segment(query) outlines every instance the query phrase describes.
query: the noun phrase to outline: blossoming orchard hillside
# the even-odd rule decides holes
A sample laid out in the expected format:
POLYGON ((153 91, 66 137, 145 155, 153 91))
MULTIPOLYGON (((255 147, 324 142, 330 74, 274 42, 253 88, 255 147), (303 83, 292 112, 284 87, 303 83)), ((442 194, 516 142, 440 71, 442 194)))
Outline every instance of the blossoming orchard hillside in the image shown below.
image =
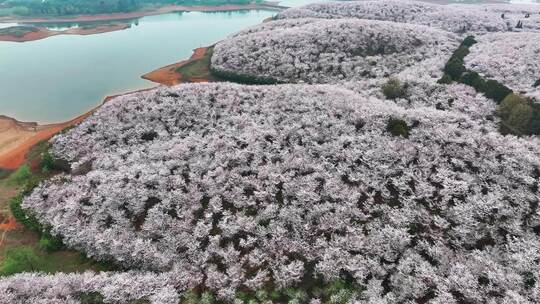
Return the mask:
POLYGON ((328 19, 353 18, 390 21, 404 23, 409 23, 434 27, 460 34, 469 33, 478 33, 523 30, 536 31, 540 30, 540 18, 537 5, 485 5, 481 6, 473 5, 436 5, 418 1, 402 0, 368 0, 366 1, 349 1, 313 4, 298 8, 289 9, 277 15, 276 19, 307 18, 321 18, 328 19), (517 25, 521 20, 521 26, 517 25))
POLYGON ((466 66, 475 71, 491 79, 495 79, 508 86, 518 92, 540 99, 540 33, 534 33, 523 32, 519 33, 497 33, 479 37, 479 42, 471 48, 471 54, 466 57, 466 66))
POLYGON ((297 19, 291 20, 277 21, 255 27, 217 44, 212 59, 212 67, 219 72, 244 75, 248 77, 274 79, 279 82, 332 83, 370 78, 382 78, 399 72, 428 60, 429 65, 438 65, 442 67, 459 43, 457 37, 446 32, 422 26, 379 21, 351 19, 330 20, 318 19, 297 19))
POLYGON ((540 156, 538 142, 504 137, 494 129, 478 125, 466 116, 428 109, 406 110, 392 103, 375 99, 367 100, 350 91, 329 86, 284 86, 263 87, 220 84, 216 85, 191 85, 123 97, 105 106, 79 126, 53 140, 53 155, 74 162, 73 174, 58 177, 38 187, 25 201, 24 206, 63 238, 65 243, 99 259, 111 259, 126 267, 165 272, 174 277, 190 279, 181 286, 203 286, 225 299, 231 299, 240 288, 261 289, 270 284, 282 289, 315 280, 332 281, 344 275, 366 292, 360 294, 370 299, 420 299, 433 288, 441 301, 451 298, 452 291, 459 289, 464 297, 481 301, 500 286, 516 292, 524 300, 533 298, 532 290, 511 280, 497 277, 497 285, 478 290, 475 282, 487 274, 471 270, 488 266, 519 278, 532 261, 509 263, 513 252, 526 244, 536 244, 535 228, 540 222, 533 205, 520 203, 535 200, 540 156))
POLYGON ((123 303, 136 304, 145 303, 178 304, 178 292, 167 274, 147 273, 132 271, 122 273, 94 273, 88 272, 80 274, 60 274, 51 275, 32 273, 27 273, 14 276, 7 280, 0 281, 0 303, 22 304, 27 303, 45 304, 54 303, 123 303))
POLYGON ((103 105, 78 125, 54 137, 48 144, 48 162, 61 164, 62 173, 23 191, 16 206, 21 219, 43 228, 47 234, 91 258, 114 266, 114 272, 67 274, 24 273, 0 279, 0 304, 9 303, 269 303, 537 303, 540 298, 540 118, 539 7, 524 5, 438 5, 412 1, 383 0, 316 4, 285 10, 269 21, 244 30, 217 43, 210 51, 204 69, 223 82, 162 87, 117 97, 103 105))

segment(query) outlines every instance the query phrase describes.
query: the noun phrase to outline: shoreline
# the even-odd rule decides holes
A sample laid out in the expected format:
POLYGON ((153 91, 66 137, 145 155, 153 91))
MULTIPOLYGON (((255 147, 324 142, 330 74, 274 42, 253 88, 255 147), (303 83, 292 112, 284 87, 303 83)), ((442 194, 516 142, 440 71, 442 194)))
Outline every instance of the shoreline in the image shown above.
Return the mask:
POLYGON ((35 145, 42 141, 50 139, 51 137, 65 129, 80 122, 93 113, 99 106, 73 119, 66 122, 40 125, 34 122, 20 122, 16 119, 5 116, 0 116, 0 143, 7 146, 0 151, 0 169, 14 170, 24 163, 27 152, 35 145))
POLYGON ((49 18, 45 17, 34 18, 36 17, 25 18, 9 16, 5 17, 0 17, 0 23, 24 23, 28 24, 51 23, 89 22, 124 20, 135 19, 143 17, 178 12, 190 12, 195 11, 202 12, 225 11, 258 10, 273 10, 277 11, 285 9, 286 7, 278 5, 272 2, 264 2, 260 4, 215 5, 217 6, 199 5, 192 6, 184 5, 171 5, 159 7, 155 9, 149 10, 138 11, 127 13, 114 13, 104 14, 82 15, 75 15, 72 17, 53 17, 49 18))
POLYGON ((17 42, 26 42, 39 40, 44 39, 55 36, 62 35, 81 35, 81 36, 98 34, 118 31, 125 30, 131 28, 131 24, 121 23, 123 24, 99 25, 89 28, 79 27, 61 31, 50 30, 44 27, 30 27, 36 31, 30 31, 21 36, 9 35, 0 35, 0 41, 17 42))
POLYGON ((208 82, 212 81, 211 77, 207 76, 206 77, 200 76, 193 77, 184 75, 180 72, 178 70, 186 66, 204 58, 213 46, 209 46, 207 47, 202 47, 194 49, 193 53, 189 59, 183 60, 179 62, 171 64, 154 70, 141 76, 143 79, 159 84, 167 86, 172 86, 183 83, 187 83, 208 82))
POLYGON ((47 140, 66 129, 79 123, 92 114, 104 104, 119 96, 135 93, 149 91, 154 89, 161 85, 171 86, 183 83, 196 82, 207 82, 212 80, 203 77, 197 78, 188 78, 184 79, 182 74, 174 73, 176 69, 185 65, 201 59, 206 55, 211 47, 205 47, 197 48, 189 59, 157 69, 140 77, 156 83, 157 86, 126 92, 119 94, 106 96, 100 104, 86 112, 70 120, 65 122, 46 124, 41 125, 35 122, 23 122, 13 118, 0 114, 0 147, 5 147, 0 150, 0 169, 9 170, 15 170, 24 163, 28 151, 35 145, 42 141, 47 140))
MULTIPOLYGON (((148 88, 105 97, 102 103, 71 120, 64 122, 40 125, 34 122, 23 122, 0 114, 0 163, 0 169, 14 170, 24 163, 28 151, 35 145, 50 138, 69 127, 78 124, 93 113, 103 105, 118 96, 139 92, 151 90, 156 87, 148 88)), ((0 18, 0 22, 6 22, 11 21, 29 23, 103 21, 122 20, 138 18, 146 16, 164 14, 177 11, 227 11, 260 9, 273 10, 280 10, 285 8, 269 2, 261 4, 237 5, 205 6, 169 6, 150 11, 121 14, 113 14, 82 16, 66 19, 22 19, 10 20, 0 18)), ((206 82, 211 81, 210 76, 195 76, 185 77, 176 70, 205 58, 213 47, 196 48, 190 58, 155 70, 140 77, 162 85, 170 86, 182 83, 193 82, 206 82)), ((18 40, 31 41, 62 34, 79 35, 87 35, 125 29, 126 24, 97 26, 91 29, 77 28, 61 31, 54 31, 49 30, 26 33, 18 40), (28 38, 27 34, 34 34, 28 38)), ((5 37, 0 36, 0 40, 5 37)))
POLYGON ((0 170, 15 170, 25 162, 26 156, 30 149, 37 144, 50 138, 66 129, 79 123, 91 115, 104 104, 119 96, 140 92, 148 91, 156 88, 156 86, 115 95, 106 96, 101 103, 88 111, 70 120, 65 122, 46 124, 41 125, 35 122, 22 122, 10 117, 4 115, 0 115, 0 147, 4 147, 0 151, 0 170))

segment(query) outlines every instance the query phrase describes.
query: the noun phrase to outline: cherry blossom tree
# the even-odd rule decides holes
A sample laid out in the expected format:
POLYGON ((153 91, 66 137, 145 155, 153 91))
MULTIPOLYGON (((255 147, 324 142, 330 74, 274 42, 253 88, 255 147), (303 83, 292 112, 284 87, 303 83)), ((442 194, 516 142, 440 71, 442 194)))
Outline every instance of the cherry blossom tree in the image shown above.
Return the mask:
POLYGON ((534 84, 540 77, 540 33, 531 33, 523 32, 521 33, 499 33, 487 35, 479 37, 479 42, 471 48, 471 52, 465 59, 466 66, 490 79, 494 79, 504 84, 513 90, 535 98, 540 101, 540 87, 535 87, 534 84))
POLYGON ((130 271, 120 272, 46 275, 31 273, 0 279, 0 303, 80 303, 83 295, 97 296, 107 303, 127 303, 140 300, 158 304, 178 303, 180 296, 190 290, 203 290, 231 303, 240 291, 262 294, 271 290, 287 290, 292 303, 536 303, 540 296, 540 194, 540 138, 499 134, 494 103, 464 84, 438 84, 445 62, 459 44, 458 35, 476 32, 478 41, 466 58, 467 67, 537 97, 538 63, 537 9, 529 6, 442 6, 410 1, 383 0, 311 5, 279 13, 278 20, 246 29, 217 44, 212 62, 214 69, 295 84, 245 86, 228 83, 182 85, 120 96, 104 105, 82 123, 50 140, 52 156, 69 162, 72 170, 40 184, 23 202, 23 208, 63 240, 68 247, 85 252, 92 259, 112 261, 130 271), (388 100, 381 89, 390 77, 403 86, 401 92, 388 100), (349 287, 330 295, 320 292, 321 285, 344 281, 349 287), (512 24, 521 14, 531 14, 518 31, 512 24))
POLYGON ((219 43, 215 47, 211 65, 216 70, 258 77, 272 78, 281 82, 306 83, 333 83, 363 79, 386 77, 421 64, 428 66, 443 66, 459 43, 455 36, 446 32, 422 26, 379 21, 348 19, 333 20, 315 19, 301 19, 271 22, 249 29, 219 43))
POLYGON ((258 289, 270 284, 287 288, 315 278, 330 281, 344 276, 367 288, 357 296, 363 301, 397 302, 424 299, 478 302, 496 297, 532 301, 538 293, 538 262, 522 248, 539 248, 537 231, 540 221, 537 211, 540 152, 538 139, 504 136, 460 112, 421 107, 405 109, 392 101, 367 98, 348 90, 331 86, 284 85, 280 86, 241 86, 229 84, 196 84, 121 97, 104 106, 77 127, 53 139, 53 155, 73 162, 73 174, 60 176, 39 186, 24 202, 25 207, 53 229, 70 247, 80 249, 97 259, 112 259, 128 268, 164 272, 180 291, 202 285, 226 300, 232 298, 238 288, 258 289), (386 130, 390 119, 401 119, 411 128, 407 138, 393 135, 386 130))

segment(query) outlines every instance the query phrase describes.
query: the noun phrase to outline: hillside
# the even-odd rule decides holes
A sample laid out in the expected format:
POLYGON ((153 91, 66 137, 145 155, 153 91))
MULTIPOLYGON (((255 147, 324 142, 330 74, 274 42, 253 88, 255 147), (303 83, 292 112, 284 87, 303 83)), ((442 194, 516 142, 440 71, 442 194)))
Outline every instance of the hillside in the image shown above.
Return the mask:
POLYGON ((506 31, 510 28, 500 14, 488 11, 478 6, 470 6, 464 7, 458 6, 430 4, 418 1, 403 0, 391 0, 379 1, 369 0, 367 1, 352 1, 316 4, 308 5, 304 7, 290 9, 278 14, 277 19, 314 18, 335 19, 352 18, 389 21, 415 24, 429 26, 460 34, 473 32, 477 33, 488 32, 506 31))
POLYGON ((442 6, 411 1, 381 0, 310 5, 282 12, 273 20, 244 30, 217 43, 204 61, 197 61, 189 76, 197 78, 196 69, 230 82, 186 84, 121 95, 104 104, 82 122, 51 139, 40 161, 56 168, 50 178, 34 184, 21 194, 17 211, 24 222, 39 226, 49 237, 93 259, 114 266, 110 272, 67 274, 23 273, 0 279, 0 303, 127 303, 131 304, 222 303, 456 303, 537 303, 540 293, 540 139, 539 76, 537 19, 540 11, 530 6, 442 6), (524 15, 523 27, 515 28, 513 23, 524 15))
POLYGON ((479 39, 479 43, 474 46, 471 50, 471 54, 466 57, 466 63, 467 67, 490 78, 495 79, 515 90, 524 94, 540 99, 540 33, 531 33, 524 32, 520 33, 500 33, 483 36, 479 39))
POLYGON ((429 66, 442 67, 458 44, 458 39, 451 34, 426 27, 388 22, 350 19, 333 20, 311 19, 299 19, 271 22, 249 29, 219 43, 215 47, 212 62, 213 69, 221 73, 240 74, 248 77, 274 79, 278 82, 303 83, 333 83, 363 79, 387 77, 428 60, 429 66))
POLYGON ((125 266, 165 272, 174 278, 189 273, 185 286, 204 285, 220 297, 231 298, 241 285, 256 290, 271 283, 282 288, 321 278, 330 281, 344 274, 366 290, 363 294, 370 299, 412 299, 424 297, 435 289, 441 302, 457 290, 466 298, 481 301, 500 286, 526 297, 529 293, 524 285, 515 285, 513 280, 498 278, 497 285, 478 290, 472 282, 481 281, 483 274, 471 270, 489 265, 496 271, 519 277, 532 265, 529 260, 514 260, 511 253, 525 246, 538 246, 534 227, 538 221, 534 207, 518 202, 534 199, 540 152, 538 142, 507 138, 476 124, 466 116, 431 110, 405 110, 388 102, 364 99, 351 91, 325 86, 302 86, 253 87, 219 84, 215 85, 190 85, 122 97, 104 106, 82 124, 53 140, 55 156, 75 162, 72 174, 58 177, 38 187, 23 203, 43 222, 49 223, 68 245, 99 259, 112 259, 125 266))

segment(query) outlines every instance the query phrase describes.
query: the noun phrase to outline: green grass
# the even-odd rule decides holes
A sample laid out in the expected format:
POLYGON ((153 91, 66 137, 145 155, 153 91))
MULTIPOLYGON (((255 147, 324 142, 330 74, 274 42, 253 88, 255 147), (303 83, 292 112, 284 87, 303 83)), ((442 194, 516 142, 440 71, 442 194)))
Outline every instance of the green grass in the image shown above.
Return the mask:
POLYGON ((210 68, 211 62, 211 58, 213 54, 213 47, 209 47, 207 51, 202 58, 192 61, 176 69, 176 72, 182 74, 185 79, 192 78, 201 78, 208 79, 211 77, 210 68))
POLYGON ((82 254, 75 251, 65 250, 61 239, 52 235, 49 228, 38 222, 36 218, 21 208, 23 197, 31 192, 33 188, 43 181, 53 176, 60 171, 58 165, 63 163, 53 158, 48 151, 48 143, 42 143, 35 146, 28 154, 26 163, 7 177, 0 181, 0 186, 5 193, 19 193, 13 197, 2 199, 2 209, 9 209, 10 214, 25 228, 6 232, 3 244, 0 248, 0 276, 5 276, 27 271, 38 271, 47 273, 66 272, 80 272, 88 270, 101 271, 118 269, 111 265, 90 260, 82 254))
POLYGON ((9 175, 5 182, 7 186, 23 186, 30 181, 31 177, 32 179, 32 174, 28 165, 24 164, 16 170, 16 171, 9 175))
POLYGON ((32 245, 25 245, 9 248, 2 250, 2 262, 0 265, 0 276, 7 276, 23 272, 42 272, 51 274, 61 272, 67 273, 82 272, 87 270, 102 271, 110 270, 112 268, 109 265, 95 262, 87 258, 83 255, 79 253, 68 251, 64 251, 48 252, 39 248, 38 244, 32 245))

